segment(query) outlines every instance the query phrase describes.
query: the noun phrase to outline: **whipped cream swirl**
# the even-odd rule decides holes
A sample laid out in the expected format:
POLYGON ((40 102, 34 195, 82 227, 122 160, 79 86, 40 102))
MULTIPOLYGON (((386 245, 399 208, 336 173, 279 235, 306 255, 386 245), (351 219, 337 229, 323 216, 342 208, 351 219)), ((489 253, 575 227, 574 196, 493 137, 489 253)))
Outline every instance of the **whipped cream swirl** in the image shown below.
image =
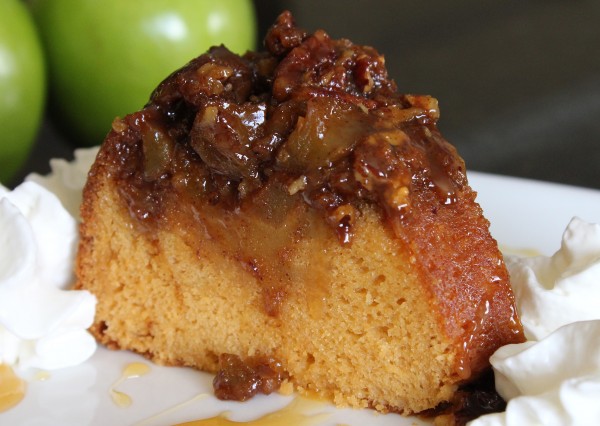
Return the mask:
MULTIPOLYGON (((73 264, 78 237, 77 221, 65 208, 56 195, 36 182, 26 181, 12 191, 0 186, 0 362, 22 369, 33 367, 48 370, 61 368, 78 364, 89 358, 96 350, 96 342, 86 329, 92 324, 95 312, 96 299, 90 292, 67 290, 73 281, 73 264)), ((77 175, 77 168, 89 170, 89 165, 76 162, 70 170, 77 175)), ((52 175, 47 182, 49 186, 62 176, 52 175)), ((58 166, 63 172, 69 167, 66 163, 58 166)), ((70 183, 77 182, 72 176, 65 177, 70 183)), ((47 178, 36 177, 41 183, 47 178)))
POLYGON ((497 391, 508 403, 506 412, 484 416, 470 423, 471 426, 497 425, 600 425, 600 226, 574 217, 564 232, 561 247, 553 256, 528 258, 508 257, 507 261, 518 309, 529 341, 521 344, 509 345, 500 348, 490 359, 495 372, 497 391))
POLYGON ((540 340, 562 326, 577 321, 600 319, 600 225, 588 223, 578 218, 573 218, 564 232, 560 249, 551 257, 540 256, 529 258, 507 257, 506 261, 510 274, 517 305, 527 338, 533 340, 540 340))

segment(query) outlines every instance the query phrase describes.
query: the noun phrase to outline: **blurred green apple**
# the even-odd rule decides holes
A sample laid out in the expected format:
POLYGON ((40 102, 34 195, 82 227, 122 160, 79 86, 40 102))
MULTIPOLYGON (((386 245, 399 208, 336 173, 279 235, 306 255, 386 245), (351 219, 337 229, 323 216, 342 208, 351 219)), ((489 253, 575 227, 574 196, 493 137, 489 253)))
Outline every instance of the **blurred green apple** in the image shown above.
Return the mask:
POLYGON ((223 44, 236 53, 242 53, 254 47, 256 35, 256 20, 252 0, 29 0, 39 27, 47 54, 47 60, 50 71, 51 103, 53 115, 59 119, 78 145, 98 145, 108 132, 114 118, 140 109, 147 102, 152 91, 164 78, 212 46, 223 44))
POLYGON ((26 159, 31 149, 40 124, 45 98, 45 72, 42 49, 38 39, 36 30, 28 10, 20 0, 0 0, 0 182, 7 184, 26 159))

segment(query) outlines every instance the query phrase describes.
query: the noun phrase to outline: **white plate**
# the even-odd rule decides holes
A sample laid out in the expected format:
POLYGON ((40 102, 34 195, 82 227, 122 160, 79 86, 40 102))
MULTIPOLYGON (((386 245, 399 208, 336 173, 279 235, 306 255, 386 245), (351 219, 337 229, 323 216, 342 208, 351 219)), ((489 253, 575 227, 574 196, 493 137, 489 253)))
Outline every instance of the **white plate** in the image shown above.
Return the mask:
MULTIPOLYGON (((44 380, 34 377, 30 378, 25 399, 15 408, 0 414, 0 424, 37 426, 46 425, 76 426, 93 425, 168 425, 215 416, 227 411, 231 413, 229 419, 237 421, 248 421, 277 410, 291 403, 295 398, 278 395, 260 396, 244 403, 218 401, 211 394, 212 376, 187 369, 155 366, 137 355, 125 352, 112 352, 100 347, 94 357, 83 365, 53 372, 44 380), (148 374, 117 383, 123 375, 122 370, 134 362, 143 362, 151 368, 148 374), (125 408, 114 402, 110 394, 111 389, 120 391, 131 398, 131 405, 125 408)), ((600 191, 471 172, 469 176, 470 183, 479 194, 478 199, 492 225, 492 233, 503 247, 511 249, 533 249, 545 254, 551 254, 558 249, 563 230, 574 215, 591 222, 600 222, 600 191)), ((378 414, 370 410, 339 410, 329 405, 313 402, 303 410, 307 413, 328 413, 324 416, 307 419, 306 425, 403 425, 426 424, 418 419, 378 414)), ((286 424, 283 420, 272 424, 286 424)))
POLYGON ((513 249, 534 249, 545 255, 550 255, 560 248, 562 233, 573 216, 577 216, 589 222, 600 223, 600 191, 596 190, 511 177, 507 177, 475 172, 470 172, 468 176, 470 185, 478 192, 477 200, 483 208, 485 215, 491 223, 491 232, 502 248, 513 249))

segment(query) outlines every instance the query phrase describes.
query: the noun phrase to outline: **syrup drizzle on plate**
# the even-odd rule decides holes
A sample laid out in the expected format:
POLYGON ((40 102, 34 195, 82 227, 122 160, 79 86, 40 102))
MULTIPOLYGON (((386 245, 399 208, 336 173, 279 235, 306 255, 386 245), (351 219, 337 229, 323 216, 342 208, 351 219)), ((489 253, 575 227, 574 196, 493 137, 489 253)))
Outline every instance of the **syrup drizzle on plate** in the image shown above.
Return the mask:
POLYGON ((50 372, 43 370, 39 370, 35 375, 35 380, 41 382, 49 380, 51 377, 51 376, 50 372))
POLYGON ((26 388, 26 382, 16 375, 11 367, 5 364, 0 364, 0 413, 6 411, 20 403, 24 399, 26 388))
POLYGON ((328 418, 331 414, 325 413, 306 414, 307 408, 315 404, 305 399, 297 397, 289 404, 283 408, 274 412, 266 414, 254 420, 244 421, 234 421, 229 418, 229 413, 225 412, 210 418, 181 423, 175 426, 228 426, 235 425, 266 426, 294 425, 297 426, 308 426, 317 425, 328 418))
POLYGON ((124 368, 120 378, 112 386, 109 391, 110 396, 115 404, 123 408, 128 407, 132 404, 132 398, 128 395, 115 389, 126 380, 142 376, 150 372, 150 368, 146 363, 135 362, 129 364, 124 368))

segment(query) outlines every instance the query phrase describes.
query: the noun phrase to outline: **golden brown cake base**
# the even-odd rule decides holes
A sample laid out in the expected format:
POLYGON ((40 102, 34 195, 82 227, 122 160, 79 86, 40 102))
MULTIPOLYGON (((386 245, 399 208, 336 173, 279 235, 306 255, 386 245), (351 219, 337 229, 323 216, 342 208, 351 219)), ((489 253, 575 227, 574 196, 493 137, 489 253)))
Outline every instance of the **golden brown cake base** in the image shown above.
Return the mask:
MULTIPOLYGON (((191 248, 178 233, 164 231, 150 236, 140 232, 120 200, 113 182, 104 178, 87 187, 78 274, 80 285, 96 294, 99 300, 93 334, 103 343, 111 347, 136 351, 161 364, 190 366, 213 372, 217 371, 219 354, 236 353, 242 358, 256 354, 270 355, 281 361, 299 391, 331 398, 337 403, 410 413, 430 408, 450 399, 461 381, 468 376, 469 361, 465 361, 461 341, 470 337, 470 330, 453 337, 448 334, 462 331, 460 323, 470 324, 475 304, 455 294, 456 300, 435 300, 439 297, 448 297, 435 276, 425 275, 421 259, 416 258, 408 248, 381 226, 381 217, 372 211, 364 212, 351 248, 342 247, 334 236, 302 241, 295 251, 291 269, 297 274, 292 286, 286 289, 285 301, 277 318, 267 315, 263 303, 262 285, 234 260, 223 257, 207 240, 191 248)), ((434 225, 455 235, 455 239, 436 246, 434 255, 465 258, 466 253, 458 253, 457 249, 476 253, 470 264, 456 265, 459 270, 472 270, 469 275, 479 273, 479 257, 484 257, 494 244, 486 239, 479 247, 473 245, 473 233, 480 233, 484 222, 473 204, 462 219, 468 229, 453 230, 459 221, 434 225)), ((491 304, 488 316, 480 318, 491 342, 511 339, 505 303, 491 304), (488 324, 486 320, 504 316, 504 322, 488 324)), ((474 363, 482 363, 495 345, 487 347, 474 347, 474 363)))

